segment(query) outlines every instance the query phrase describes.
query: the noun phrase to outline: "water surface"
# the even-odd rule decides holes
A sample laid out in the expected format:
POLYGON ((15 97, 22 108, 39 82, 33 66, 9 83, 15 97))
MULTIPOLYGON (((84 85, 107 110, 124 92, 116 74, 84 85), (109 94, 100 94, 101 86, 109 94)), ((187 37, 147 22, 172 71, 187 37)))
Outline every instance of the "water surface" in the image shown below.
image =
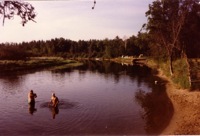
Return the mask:
POLYGON ((0 130, 1 135, 68 135, 72 134, 83 135, 129 135, 160 134, 168 124, 173 113, 172 105, 167 96, 165 90, 165 82, 156 77, 154 71, 147 67, 142 65, 138 65, 130 66, 107 62, 90 61, 85 63, 85 65, 78 68, 55 71, 48 70, 36 71, 18 71, 0 74, 0 101, 1 105, 0 130), (60 100, 60 104, 57 110, 49 108, 48 105, 52 92, 55 92, 60 100), (37 94, 36 103, 34 108, 30 108, 27 102, 27 98, 28 92, 32 89, 37 94), (159 84, 155 84, 155 80, 159 81, 159 84))

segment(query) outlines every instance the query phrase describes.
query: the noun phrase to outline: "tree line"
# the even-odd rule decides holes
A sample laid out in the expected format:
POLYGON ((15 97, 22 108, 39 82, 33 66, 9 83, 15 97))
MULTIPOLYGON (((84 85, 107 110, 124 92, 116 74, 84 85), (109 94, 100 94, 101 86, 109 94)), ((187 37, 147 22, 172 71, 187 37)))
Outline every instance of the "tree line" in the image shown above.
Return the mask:
POLYGON ((96 39, 86 41, 84 40, 74 41, 67 39, 62 38, 58 38, 47 40, 32 41, 28 42, 16 43, 1 43, 0 46, 0 59, 25 59, 28 57, 36 57, 47 56, 57 56, 67 58, 75 58, 79 57, 84 58, 107 58, 107 59, 124 56, 137 56, 142 53, 148 55, 148 51, 149 49, 147 43, 141 41, 145 39, 143 39, 133 36, 125 40, 122 39, 117 36, 113 39, 96 40, 96 39))

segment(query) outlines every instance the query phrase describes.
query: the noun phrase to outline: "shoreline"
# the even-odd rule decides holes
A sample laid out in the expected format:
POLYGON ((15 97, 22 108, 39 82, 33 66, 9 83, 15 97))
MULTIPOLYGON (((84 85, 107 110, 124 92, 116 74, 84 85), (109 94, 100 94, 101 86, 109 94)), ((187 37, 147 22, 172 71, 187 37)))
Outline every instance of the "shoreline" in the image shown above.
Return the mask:
MULTIPOLYGON (((149 67, 158 71, 157 77, 158 75, 158 77, 167 81, 166 86, 166 91, 167 95, 173 106, 174 110, 174 112, 170 121, 167 127, 162 131, 160 135, 199 135, 200 133, 200 90, 197 90, 189 91, 189 89, 182 89, 172 82, 172 80, 164 74, 163 75, 163 71, 159 68, 156 66, 158 65, 153 62, 148 60, 147 61, 143 61, 138 64, 140 64, 145 65, 149 67)), ((114 59, 110 61, 113 61, 119 63, 123 63, 132 64, 133 62, 129 59, 114 59)))
MULTIPOLYGON (((157 76, 167 81, 166 86, 166 93, 172 104, 174 109, 174 113, 167 127, 162 131, 160 135, 199 135, 200 133, 200 90, 197 90, 189 91, 189 89, 179 89, 176 84, 171 81, 171 79, 166 76, 161 69, 157 67, 155 63, 149 62, 148 60, 140 63, 158 71, 158 72, 157 76)), ((131 61, 127 61, 128 64, 131 61)))
POLYGON ((173 105, 174 111, 174 113, 170 121, 169 125, 165 128, 161 134, 162 135, 186 135, 190 134, 191 135, 200 134, 200 92, 195 91, 191 92, 188 91, 190 90, 182 89, 177 89, 175 84, 168 78, 164 75, 160 69, 158 69, 159 73, 158 76, 163 79, 167 80, 168 82, 166 85, 166 92, 173 105))

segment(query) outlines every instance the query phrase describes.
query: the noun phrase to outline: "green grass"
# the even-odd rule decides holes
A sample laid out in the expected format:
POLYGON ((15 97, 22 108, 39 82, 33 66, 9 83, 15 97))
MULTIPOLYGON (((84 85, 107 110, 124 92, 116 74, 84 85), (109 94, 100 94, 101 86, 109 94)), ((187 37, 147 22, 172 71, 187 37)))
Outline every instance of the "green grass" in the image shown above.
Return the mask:
POLYGON ((196 90, 194 89, 199 89, 200 91, 200 58, 195 58, 197 59, 189 59, 190 68, 192 69, 190 69, 191 73, 190 71, 191 75, 192 87, 192 89, 196 90))
POLYGON ((66 60, 61 58, 51 57, 42 57, 36 58, 36 57, 34 58, 29 58, 31 59, 26 61, 18 60, 20 61, 5 60, 1 60, 0 63, 0 71, 13 71, 20 70, 35 69, 39 69, 43 68, 54 67, 55 70, 57 66, 60 70, 62 66, 64 68, 74 67, 82 65, 83 64, 79 62, 74 60, 66 60))
POLYGON ((189 68, 187 64, 185 59, 178 59, 180 60, 176 60, 173 65, 174 67, 174 75, 172 77, 173 82, 179 85, 181 88, 188 89, 190 88, 189 76, 190 74, 188 68, 189 68))
POLYGON ((175 83, 178 88, 188 89, 190 88, 190 84, 189 77, 188 77, 190 73, 189 74, 188 66, 185 59, 180 59, 173 61, 173 75, 170 74, 169 65, 169 61, 163 60, 155 60, 152 59, 148 60, 147 64, 152 67, 158 69, 160 68, 163 72, 164 76, 165 75, 175 83))

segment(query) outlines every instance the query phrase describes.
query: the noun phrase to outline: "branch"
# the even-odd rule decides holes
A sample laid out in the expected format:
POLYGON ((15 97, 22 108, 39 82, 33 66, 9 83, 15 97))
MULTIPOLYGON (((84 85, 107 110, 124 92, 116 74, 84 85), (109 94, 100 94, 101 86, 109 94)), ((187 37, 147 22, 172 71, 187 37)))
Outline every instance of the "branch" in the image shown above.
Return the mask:
POLYGON ((179 50, 181 49, 177 46, 175 46, 175 44, 178 40, 179 35, 184 24, 186 15, 187 15, 187 12, 185 11, 183 11, 179 18, 178 18, 175 26, 174 21, 172 26, 173 32, 173 39, 172 46, 178 49, 179 50))
POLYGON ((9 0, 11 1, 6 1, 0 2, 0 14, 2 14, 3 18, 3 26, 5 22, 6 17, 8 19, 14 18, 15 15, 20 16, 22 20, 22 24, 23 26, 30 20, 34 22, 35 22, 34 19, 36 17, 36 13, 34 12, 34 8, 31 4, 23 2, 17 1, 13 1, 9 0))

